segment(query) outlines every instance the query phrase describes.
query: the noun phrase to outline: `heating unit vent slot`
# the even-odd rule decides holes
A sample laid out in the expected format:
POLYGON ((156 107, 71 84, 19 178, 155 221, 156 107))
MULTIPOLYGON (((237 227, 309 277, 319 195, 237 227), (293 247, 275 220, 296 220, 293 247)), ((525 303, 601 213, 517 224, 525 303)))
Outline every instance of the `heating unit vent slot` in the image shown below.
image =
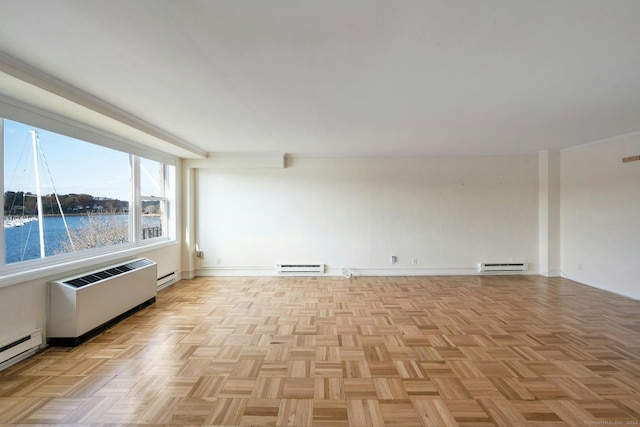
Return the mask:
POLYGON ((323 264, 277 264, 276 269, 277 271, 282 273, 291 272, 317 272, 324 273, 325 265, 323 264))
POLYGON ((142 259, 136 261, 110 268, 105 270, 66 280, 63 283, 79 288, 126 273, 133 270, 152 264, 152 261, 146 259, 142 259))
POLYGON ((481 266, 481 271, 486 272, 520 272, 528 270, 528 263, 482 263, 481 266))
POLYGON ((22 338, 13 342, 2 347, 0 347, 0 353, 2 353, 7 350, 25 342, 30 341, 31 337, 32 336, 26 336, 22 338))
POLYGON ((173 281, 175 281, 176 277, 176 273, 175 272, 171 272, 162 276, 157 279, 157 286, 160 287, 164 286, 173 281))

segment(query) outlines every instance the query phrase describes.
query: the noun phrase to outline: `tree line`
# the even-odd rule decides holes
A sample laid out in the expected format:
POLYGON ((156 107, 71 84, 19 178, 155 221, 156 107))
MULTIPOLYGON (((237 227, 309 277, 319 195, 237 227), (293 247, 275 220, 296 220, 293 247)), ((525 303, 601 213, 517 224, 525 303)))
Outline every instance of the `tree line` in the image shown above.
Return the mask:
MULTIPOLYGON (((80 214, 102 212, 121 213, 128 212, 129 208, 129 202, 111 198, 101 197, 97 197, 87 194, 77 194, 73 193, 64 195, 57 194, 64 214, 80 214)), ((4 216, 23 215, 33 216, 37 215, 37 198, 35 194, 28 192, 21 192, 8 191, 4 193, 4 216)), ((60 215, 60 210, 55 198, 55 194, 42 195, 43 210, 43 214, 48 215, 60 215)))

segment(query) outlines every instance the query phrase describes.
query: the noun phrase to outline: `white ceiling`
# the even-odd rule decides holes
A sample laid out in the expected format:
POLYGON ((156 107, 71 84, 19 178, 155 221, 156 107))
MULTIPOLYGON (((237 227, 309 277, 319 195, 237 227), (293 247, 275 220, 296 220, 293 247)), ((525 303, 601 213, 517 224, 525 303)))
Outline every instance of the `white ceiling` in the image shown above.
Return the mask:
POLYGON ((211 152, 277 152, 336 155, 460 155, 533 153, 545 149, 555 150, 640 130, 640 0, 554 0, 330 1, 60 0, 0 0, 0 50, 181 140, 211 152))

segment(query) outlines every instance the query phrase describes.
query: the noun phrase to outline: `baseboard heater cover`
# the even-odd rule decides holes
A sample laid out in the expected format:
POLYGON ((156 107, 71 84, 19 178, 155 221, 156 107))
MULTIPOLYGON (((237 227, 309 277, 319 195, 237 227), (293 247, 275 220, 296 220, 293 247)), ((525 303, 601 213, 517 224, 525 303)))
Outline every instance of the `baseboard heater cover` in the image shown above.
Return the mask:
POLYGON ((171 272, 167 274, 162 276, 157 279, 157 287, 161 287, 170 282, 176 279, 176 277, 177 277, 175 272, 171 272))
POLYGON ((301 272, 308 273, 313 272, 324 273, 325 269, 325 264, 277 264, 276 267, 277 272, 282 273, 288 273, 301 272))
POLYGON ((76 346, 98 334, 123 319, 155 302, 157 293, 157 264, 145 258, 141 258, 94 271, 50 282, 49 319, 47 330, 47 343, 56 346, 76 346))
POLYGON ((481 263, 481 272, 521 272, 528 271, 528 263, 481 263))
POLYGON ((29 334, 18 338, 12 339, 7 342, 0 345, 0 370, 11 365, 19 360, 24 355, 36 351, 42 343, 42 337, 41 330, 39 329, 33 331, 29 334))

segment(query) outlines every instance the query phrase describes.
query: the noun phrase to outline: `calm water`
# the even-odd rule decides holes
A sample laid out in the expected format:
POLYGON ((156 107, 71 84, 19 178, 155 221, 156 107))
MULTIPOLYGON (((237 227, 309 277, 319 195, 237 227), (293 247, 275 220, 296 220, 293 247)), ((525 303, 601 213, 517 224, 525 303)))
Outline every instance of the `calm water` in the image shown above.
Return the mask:
MULTIPOLYGON (((4 228, 5 242, 5 263, 7 264, 40 258, 40 252, 39 229, 38 221, 32 221, 20 227, 4 228)), ((45 253, 48 256, 60 253, 62 243, 67 239, 67 234, 61 217, 44 217, 43 222, 45 241, 45 253)), ((77 227, 83 223, 83 216, 66 217, 67 224, 70 229, 77 227)), ((160 225, 160 217, 143 217, 143 227, 151 227, 160 225)), ((122 215, 123 221, 128 221, 128 216, 122 215)))

